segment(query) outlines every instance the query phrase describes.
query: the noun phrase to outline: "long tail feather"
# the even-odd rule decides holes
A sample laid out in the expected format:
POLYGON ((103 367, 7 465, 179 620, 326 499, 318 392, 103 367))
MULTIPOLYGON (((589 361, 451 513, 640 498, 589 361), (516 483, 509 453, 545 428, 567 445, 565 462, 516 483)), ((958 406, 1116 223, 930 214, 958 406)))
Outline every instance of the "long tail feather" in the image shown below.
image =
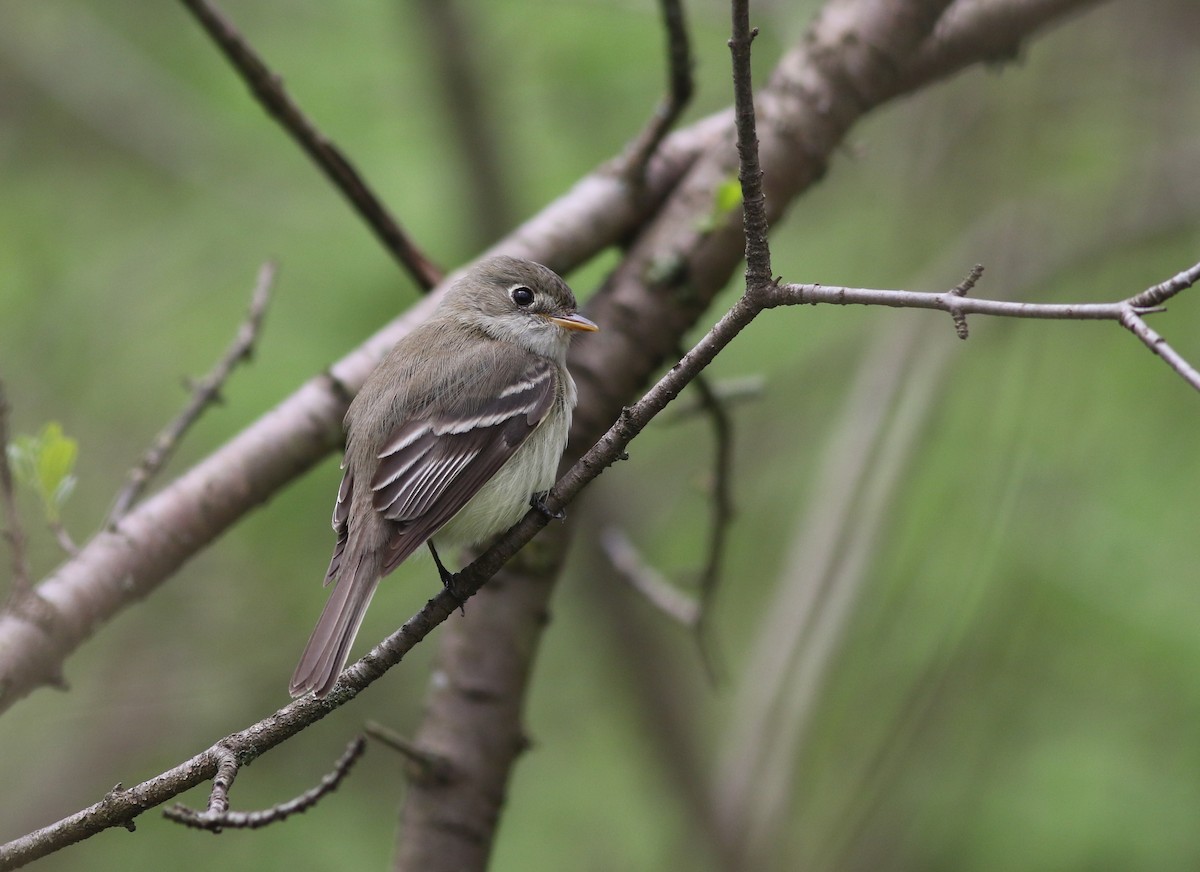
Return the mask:
POLYGON ((370 555, 359 554, 351 572, 349 564, 344 563, 337 582, 306 646, 289 686, 290 694, 296 698, 312 690, 318 698, 326 696, 332 688, 345 664, 350 649, 380 578, 379 562, 370 555))

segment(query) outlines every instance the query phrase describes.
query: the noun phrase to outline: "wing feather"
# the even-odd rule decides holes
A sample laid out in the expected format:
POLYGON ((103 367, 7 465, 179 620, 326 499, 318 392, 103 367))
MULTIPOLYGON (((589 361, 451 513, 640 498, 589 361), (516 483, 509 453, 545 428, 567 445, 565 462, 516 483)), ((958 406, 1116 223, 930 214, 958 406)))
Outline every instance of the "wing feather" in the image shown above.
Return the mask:
POLYGON ((387 439, 378 455, 378 465, 370 483, 373 507, 395 525, 384 560, 383 573, 390 571, 461 510, 513 454, 549 413, 559 391, 557 370, 550 360, 530 356, 523 369, 515 369, 507 386, 489 396, 461 396, 456 404, 434 416, 406 421, 387 439))
POLYGON ((348 538, 349 515, 353 488, 353 477, 348 468, 344 473, 340 484, 332 518, 332 526, 336 535, 335 548, 323 584, 328 585, 337 575, 340 569, 348 538))

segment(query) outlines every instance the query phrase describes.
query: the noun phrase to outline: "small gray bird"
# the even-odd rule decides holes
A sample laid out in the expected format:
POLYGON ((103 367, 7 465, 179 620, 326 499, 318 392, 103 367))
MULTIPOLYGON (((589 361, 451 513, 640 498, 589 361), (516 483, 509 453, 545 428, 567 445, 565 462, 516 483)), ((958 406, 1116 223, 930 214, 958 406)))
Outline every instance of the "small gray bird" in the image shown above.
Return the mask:
POLYGON ((427 542, 445 584, 450 578, 434 547, 482 543, 510 527, 524 515, 534 497, 551 488, 568 434, 577 389, 564 363, 570 339, 575 331, 596 331, 596 324, 576 312, 574 293, 558 275, 540 264, 502 256, 482 261, 454 284, 430 319, 404 336, 368 378, 344 417, 347 436, 342 478, 333 515, 336 544, 324 583, 336 582, 289 685, 293 697, 312 691, 322 698, 333 688, 380 579, 427 542))

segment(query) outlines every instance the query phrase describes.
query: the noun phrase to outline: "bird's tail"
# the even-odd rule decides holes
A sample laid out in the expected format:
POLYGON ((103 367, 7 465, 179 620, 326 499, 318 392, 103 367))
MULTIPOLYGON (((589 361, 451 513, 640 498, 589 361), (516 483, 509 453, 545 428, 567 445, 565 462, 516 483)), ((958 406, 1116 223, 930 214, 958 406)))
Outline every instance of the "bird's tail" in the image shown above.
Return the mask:
POLYGON ((334 588, 307 644, 289 685, 291 696, 297 697, 313 690, 318 698, 326 696, 334 685, 346 661, 350 649, 380 578, 379 559, 370 551, 360 551, 352 564, 348 561, 344 563, 334 588))

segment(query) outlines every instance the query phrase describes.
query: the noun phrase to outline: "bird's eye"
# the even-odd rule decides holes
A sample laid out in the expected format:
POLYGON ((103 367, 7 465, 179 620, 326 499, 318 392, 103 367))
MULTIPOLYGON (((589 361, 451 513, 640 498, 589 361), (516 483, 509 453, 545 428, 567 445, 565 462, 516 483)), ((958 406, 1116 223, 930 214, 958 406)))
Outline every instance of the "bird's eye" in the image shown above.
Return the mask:
POLYGON ((522 307, 526 307, 532 304, 534 300, 534 293, 528 287, 517 285, 510 290, 510 297, 517 306, 522 307))

